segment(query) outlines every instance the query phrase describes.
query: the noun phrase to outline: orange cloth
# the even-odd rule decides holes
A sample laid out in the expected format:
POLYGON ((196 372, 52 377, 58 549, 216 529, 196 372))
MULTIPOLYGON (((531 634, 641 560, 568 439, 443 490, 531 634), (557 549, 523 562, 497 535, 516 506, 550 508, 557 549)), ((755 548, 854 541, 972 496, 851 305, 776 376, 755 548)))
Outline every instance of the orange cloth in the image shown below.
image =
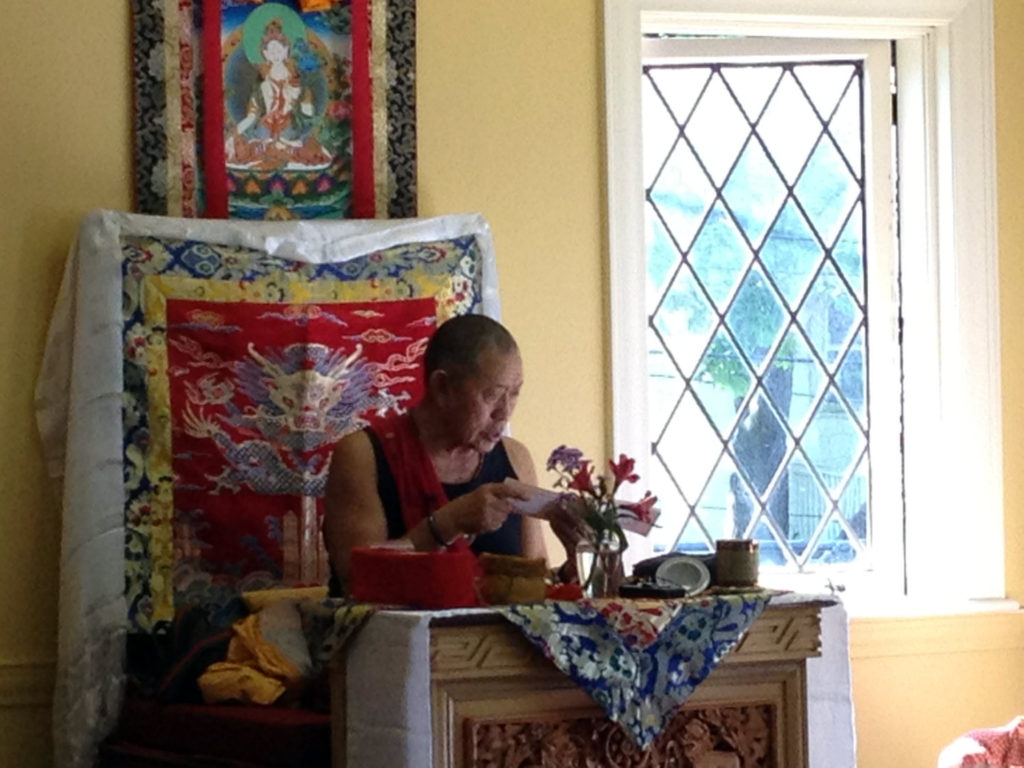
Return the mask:
POLYGON ((290 607, 278 603, 269 608, 241 619, 232 626, 233 633, 225 661, 212 663, 197 681, 206 703, 213 703, 232 700, 249 703, 270 704, 277 700, 287 691, 299 687, 303 681, 303 670, 274 643, 268 640, 261 625, 261 619, 280 624, 280 613, 290 607))
POLYGON ((205 702, 209 704, 227 701, 269 705, 281 697, 287 689, 281 682, 265 675, 255 668, 242 664, 227 662, 217 662, 209 666, 198 681, 205 702))

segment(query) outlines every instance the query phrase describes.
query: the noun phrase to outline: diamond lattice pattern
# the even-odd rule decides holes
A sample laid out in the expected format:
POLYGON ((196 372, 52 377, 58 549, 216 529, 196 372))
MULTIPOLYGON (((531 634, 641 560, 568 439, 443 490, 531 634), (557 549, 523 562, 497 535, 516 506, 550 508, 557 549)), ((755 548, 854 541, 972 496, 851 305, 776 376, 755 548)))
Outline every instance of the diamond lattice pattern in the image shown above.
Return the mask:
POLYGON ((870 540, 864 227, 863 74, 860 62, 648 65, 643 74, 644 170, 646 188, 648 348, 648 394, 652 451, 652 485, 662 501, 662 525, 654 534, 656 550, 711 551, 717 538, 750 537, 760 540, 762 563, 802 571, 864 558, 870 540))

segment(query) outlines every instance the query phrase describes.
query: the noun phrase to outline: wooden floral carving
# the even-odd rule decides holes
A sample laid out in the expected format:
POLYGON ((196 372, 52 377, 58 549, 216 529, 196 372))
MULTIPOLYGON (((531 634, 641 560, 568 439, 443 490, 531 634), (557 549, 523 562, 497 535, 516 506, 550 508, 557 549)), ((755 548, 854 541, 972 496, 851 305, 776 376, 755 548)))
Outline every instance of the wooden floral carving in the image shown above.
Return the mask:
POLYGON ((645 752, 635 748, 619 725, 598 717, 499 722, 481 720, 468 722, 467 765, 477 768, 662 768, 776 768, 774 739, 775 713, 770 704, 680 711, 650 749, 645 752))

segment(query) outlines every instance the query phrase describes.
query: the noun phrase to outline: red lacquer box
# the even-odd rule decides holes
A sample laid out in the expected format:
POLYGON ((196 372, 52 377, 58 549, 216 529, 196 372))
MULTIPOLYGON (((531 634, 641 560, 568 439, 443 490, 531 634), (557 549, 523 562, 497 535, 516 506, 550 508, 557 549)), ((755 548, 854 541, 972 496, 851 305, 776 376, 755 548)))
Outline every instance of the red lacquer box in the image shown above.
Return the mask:
POLYGON ((476 557, 471 551, 453 552, 420 552, 383 548, 356 548, 352 550, 350 577, 352 598, 359 602, 381 603, 427 609, 437 609, 475 606, 479 604, 475 587, 478 570, 476 557))

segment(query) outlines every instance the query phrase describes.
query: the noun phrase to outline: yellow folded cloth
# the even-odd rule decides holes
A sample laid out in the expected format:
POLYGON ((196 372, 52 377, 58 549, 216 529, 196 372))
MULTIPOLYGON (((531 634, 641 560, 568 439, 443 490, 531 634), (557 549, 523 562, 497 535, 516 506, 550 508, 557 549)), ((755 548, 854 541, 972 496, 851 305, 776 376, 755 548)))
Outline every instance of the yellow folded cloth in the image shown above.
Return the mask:
POLYGON ((205 702, 212 703, 232 700, 250 703, 271 704, 290 690, 296 690, 302 685, 312 666, 302 631, 297 605, 294 599, 284 599, 269 604, 261 610, 238 621, 232 627, 233 635, 229 643, 226 661, 213 663, 197 680, 205 702))

